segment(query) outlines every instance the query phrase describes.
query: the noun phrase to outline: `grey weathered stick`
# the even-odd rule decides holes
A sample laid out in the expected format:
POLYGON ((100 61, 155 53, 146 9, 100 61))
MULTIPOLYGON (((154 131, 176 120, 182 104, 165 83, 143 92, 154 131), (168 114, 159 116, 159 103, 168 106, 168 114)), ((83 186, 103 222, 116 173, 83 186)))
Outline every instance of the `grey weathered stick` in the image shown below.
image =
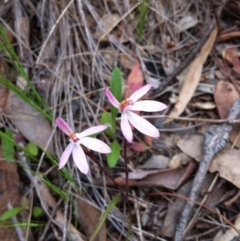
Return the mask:
MULTIPOLYGON (((212 159, 214 156, 216 154, 225 147, 228 141, 229 133, 232 129, 231 125, 226 124, 218 125, 212 125, 209 127, 204 135, 203 154, 198 170, 195 176, 189 198, 195 202, 197 198, 201 189, 201 187, 207 172, 212 159)), ((179 241, 183 240, 185 230, 189 221, 190 217, 194 204, 193 202, 187 202, 184 208, 176 228, 175 241, 179 241)), ((230 111, 227 119, 230 120, 236 119, 240 112, 240 99, 238 99, 233 105, 230 111)))

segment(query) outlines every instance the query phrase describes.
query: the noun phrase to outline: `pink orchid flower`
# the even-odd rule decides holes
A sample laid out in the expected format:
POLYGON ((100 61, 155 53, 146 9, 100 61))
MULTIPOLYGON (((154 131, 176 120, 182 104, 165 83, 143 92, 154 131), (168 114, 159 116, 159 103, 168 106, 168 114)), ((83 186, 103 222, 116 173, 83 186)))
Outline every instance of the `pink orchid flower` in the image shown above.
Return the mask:
POLYGON ((167 108, 167 105, 157 101, 146 100, 138 101, 141 97, 145 95, 151 88, 153 84, 147 84, 136 91, 128 98, 124 100, 119 103, 117 99, 113 95, 107 87, 106 90, 106 95, 112 105, 118 109, 122 113, 121 118, 121 129, 123 134, 127 141, 131 143, 133 139, 133 135, 130 123, 139 131, 149 136, 154 137, 158 137, 160 136, 159 132, 156 127, 146 120, 135 113, 133 111, 155 112, 163 110, 167 108))
POLYGON ((59 169, 63 168, 64 166, 67 162, 71 153, 72 153, 74 162, 78 168, 82 173, 87 174, 89 170, 89 168, 85 154, 81 146, 79 145, 81 144, 92 150, 96 151, 100 153, 110 153, 111 151, 110 147, 108 146, 103 142, 97 139, 92 137, 87 137, 90 135, 98 133, 106 129, 108 127, 105 125, 100 125, 86 129, 86 130, 80 133, 73 132, 71 128, 62 118, 58 117, 56 120, 57 127, 58 126, 67 136, 68 134, 70 143, 69 144, 63 153, 60 159, 59 165, 59 169))

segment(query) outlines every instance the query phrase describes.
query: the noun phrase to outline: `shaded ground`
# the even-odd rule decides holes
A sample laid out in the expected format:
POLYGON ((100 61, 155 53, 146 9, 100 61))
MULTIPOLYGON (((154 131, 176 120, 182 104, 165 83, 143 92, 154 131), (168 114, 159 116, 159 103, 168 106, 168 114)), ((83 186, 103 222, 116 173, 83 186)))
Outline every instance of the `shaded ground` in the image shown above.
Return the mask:
MULTIPOLYGON (((135 0, 63 1, 13 1, 9 0, 0 4, 1 36, 1 56, 0 61, 1 83, 0 93, 2 150, 0 168, 1 183, 0 187, 1 215, 16 206, 18 210, 0 222, 5 240, 90 240, 95 231, 100 228, 95 240, 181 240, 183 232, 191 221, 191 226, 185 234, 185 240, 239 240, 239 168, 240 147, 238 110, 240 65, 239 58, 239 27, 240 5, 238 1, 187 1, 135 0), (54 120, 61 115, 77 132, 98 124, 103 111, 109 111, 110 107, 103 90, 110 84, 112 70, 116 65, 121 69, 125 90, 131 90, 129 83, 153 83, 153 88, 144 98, 160 101, 168 105, 168 110, 150 116, 140 113, 160 130, 161 138, 153 139, 134 130, 134 141, 139 149, 128 144, 127 151, 129 178, 126 188, 123 140, 120 129, 115 133, 121 146, 121 157, 114 168, 109 168, 105 156, 92 153, 104 168, 105 172, 89 157, 90 173, 86 176, 80 173, 71 160, 63 171, 57 170, 59 159, 68 143, 67 138, 57 130, 54 120), (194 190, 195 206, 186 204, 185 210, 194 209, 185 218, 183 214, 185 202, 192 190, 199 185, 201 190, 194 190), (118 193, 121 197, 106 216, 107 209, 118 193), (14 164, 7 164, 6 161, 15 160, 14 164), (199 162, 207 164, 199 169, 199 162), (127 202, 125 192, 129 191, 127 202), (13 142, 18 144, 13 150, 13 142)), ((110 145, 111 139, 105 134, 98 137, 110 145)))

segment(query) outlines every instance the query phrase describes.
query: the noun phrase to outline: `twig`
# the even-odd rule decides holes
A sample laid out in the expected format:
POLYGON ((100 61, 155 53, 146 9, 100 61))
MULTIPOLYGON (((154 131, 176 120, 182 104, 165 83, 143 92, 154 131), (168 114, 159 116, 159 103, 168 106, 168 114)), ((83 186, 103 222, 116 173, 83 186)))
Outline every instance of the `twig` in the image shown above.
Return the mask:
MULTIPOLYGON (((232 129, 231 125, 226 124, 218 125, 213 125, 209 127, 204 135, 203 157, 200 163, 199 168, 195 176, 190 194, 189 199, 193 200, 197 200, 203 182, 210 164, 213 157, 216 154, 225 147, 228 141, 229 133, 232 129)), ((179 241, 183 240, 187 225, 189 221, 190 217, 194 204, 193 202, 187 202, 184 208, 176 228, 175 241, 179 241)), ((227 119, 232 120, 236 118, 240 113, 240 99, 238 99, 233 105, 230 111, 227 119)))
MULTIPOLYGON (((162 118, 163 119, 169 118, 169 119, 185 121, 200 122, 202 122, 214 124, 239 124, 240 122, 240 120, 238 119, 230 119, 232 120, 226 119, 214 119, 200 118, 182 117, 172 117, 168 115, 142 115, 143 118, 158 119, 162 118)), ((121 118, 117 118, 118 122, 120 119, 121 118)))

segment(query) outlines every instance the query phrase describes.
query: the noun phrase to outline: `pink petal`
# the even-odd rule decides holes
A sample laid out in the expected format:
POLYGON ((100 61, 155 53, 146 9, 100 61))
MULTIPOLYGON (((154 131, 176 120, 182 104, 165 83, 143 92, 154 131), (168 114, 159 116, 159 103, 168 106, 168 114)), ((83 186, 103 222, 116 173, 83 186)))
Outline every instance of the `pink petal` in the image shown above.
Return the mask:
POLYGON ((89 170, 89 168, 85 154, 82 148, 78 145, 74 145, 73 152, 72 150, 73 158, 73 159, 77 167, 82 173, 87 174, 89 170))
POLYGON ((106 125, 100 125, 92 127, 91 127, 80 133, 78 133, 75 135, 79 138, 80 138, 94 134, 98 133, 108 128, 108 126, 106 125))
POLYGON ((142 100, 144 101, 140 101, 136 102, 132 105, 127 106, 124 110, 141 111, 150 112, 154 112, 163 110, 167 108, 167 105, 164 104, 160 102, 156 101, 146 100, 142 100))
POLYGON ((55 122, 56 124, 65 134, 69 136, 72 132, 73 133, 72 129, 71 128, 62 118, 58 117, 59 118, 56 118, 55 122))
POLYGON ((70 142, 69 144, 64 151, 60 159, 59 165, 58 169, 60 169, 64 167, 67 162, 72 151, 74 146, 74 144, 70 142))
POLYGON ((128 119, 133 126, 139 131, 144 134, 153 137, 158 137, 160 136, 159 132, 155 126, 154 126, 149 122, 143 118, 136 114, 130 111, 126 112, 128 119))
POLYGON ((105 92, 107 97, 112 105, 118 109, 120 108, 120 104, 117 99, 113 96, 109 89, 110 88, 106 88, 105 92))
POLYGON ((148 84, 144 86, 139 89, 132 94, 129 98, 129 100, 133 101, 134 102, 141 98, 143 96, 151 89, 152 85, 153 84, 148 84))
POLYGON ((127 141, 131 143, 133 139, 133 135, 131 127, 128 121, 128 117, 126 113, 123 112, 121 116, 121 128, 123 135, 127 141))
POLYGON ((110 153, 111 151, 110 147, 100 140, 90 137, 83 137, 81 140, 81 144, 85 146, 90 149, 100 153, 110 153))

